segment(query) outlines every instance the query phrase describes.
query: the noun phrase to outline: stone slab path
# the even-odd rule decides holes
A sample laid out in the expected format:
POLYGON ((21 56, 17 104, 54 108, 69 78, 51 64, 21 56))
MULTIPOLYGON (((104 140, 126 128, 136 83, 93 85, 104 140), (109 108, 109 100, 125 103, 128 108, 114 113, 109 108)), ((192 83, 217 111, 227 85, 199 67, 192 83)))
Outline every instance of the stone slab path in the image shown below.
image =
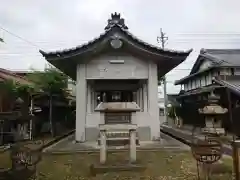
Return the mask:
MULTIPOLYGON (((70 136, 45 149, 43 152, 48 153, 65 153, 84 152, 99 152, 99 147, 96 142, 75 143, 74 140, 74 135, 70 135, 70 136)), ((160 149, 179 150, 190 150, 189 146, 188 146, 173 138, 169 136, 162 133, 161 136, 161 140, 159 141, 140 141, 140 146, 137 146, 137 150, 156 150, 160 149)), ((108 150, 116 150, 127 150, 130 148, 125 146, 126 147, 109 147, 108 150)))

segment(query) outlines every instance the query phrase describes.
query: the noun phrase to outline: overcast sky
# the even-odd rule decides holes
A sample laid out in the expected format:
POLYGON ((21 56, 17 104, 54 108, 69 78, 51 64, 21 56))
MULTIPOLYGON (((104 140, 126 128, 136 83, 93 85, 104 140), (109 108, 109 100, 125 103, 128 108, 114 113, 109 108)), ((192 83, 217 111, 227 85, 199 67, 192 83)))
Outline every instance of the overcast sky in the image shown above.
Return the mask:
POLYGON ((169 38, 166 48, 180 50, 194 49, 194 51, 187 60, 167 75, 168 87, 168 93, 178 93, 179 87, 173 87, 173 81, 181 78, 187 75, 195 60, 201 48, 240 48, 240 25, 239 21, 240 13, 239 9, 240 5, 240 0, 139 0, 84 0, 41 0, 37 1, 29 0, 0 0, 0 27, 5 29, 27 40, 28 43, 20 39, 15 37, 4 30, 0 29, 0 37, 4 39, 5 43, 0 43, 0 67, 9 69, 20 70, 26 70, 30 68, 39 69, 43 69, 46 62, 41 56, 38 51, 40 49, 47 51, 68 48, 79 45, 92 39, 104 31, 104 28, 111 13, 118 12, 125 18, 125 23, 129 27, 129 31, 141 39, 149 43, 157 45, 156 38, 162 28, 169 38))

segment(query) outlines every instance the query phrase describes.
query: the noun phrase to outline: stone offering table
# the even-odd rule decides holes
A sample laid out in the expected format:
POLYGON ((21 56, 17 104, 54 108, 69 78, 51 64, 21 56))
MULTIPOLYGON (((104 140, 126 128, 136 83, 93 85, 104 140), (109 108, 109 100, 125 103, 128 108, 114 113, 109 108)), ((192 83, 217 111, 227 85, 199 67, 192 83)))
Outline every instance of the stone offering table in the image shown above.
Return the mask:
POLYGON ((119 130, 126 129, 129 131, 130 137, 129 136, 130 142, 130 162, 132 163, 136 162, 136 133, 137 125, 131 124, 117 124, 112 125, 104 124, 99 126, 100 130, 100 137, 101 141, 100 150, 100 162, 101 164, 105 164, 107 155, 106 134, 109 130, 119 130))
MULTIPOLYGON (((130 143, 130 131, 129 129, 130 125, 134 125, 134 127, 136 127, 135 131, 136 137, 136 142, 138 145, 138 138, 136 132, 137 126, 136 112, 140 110, 139 106, 134 102, 111 102, 109 103, 100 103, 96 109, 94 110, 99 111, 100 115, 100 119, 99 130, 101 129, 103 132, 103 127, 108 127, 106 134, 105 132, 106 138, 106 144, 109 146, 122 146, 129 145, 130 143), (110 126, 105 126, 105 125, 109 125, 110 126)), ((101 144, 100 141, 101 141, 99 136, 99 145, 101 144)), ((100 135, 102 134, 101 132, 100 135)))
POLYGON ((145 168, 142 166, 135 165, 136 161, 136 149, 137 129, 136 116, 136 112, 140 110, 139 106, 134 102, 114 102, 112 103, 100 103, 96 110, 100 112, 101 120, 101 124, 99 124, 100 138, 100 165, 92 165, 90 169, 93 175, 97 172, 119 171, 132 170, 142 170, 145 168), (108 140, 114 140, 122 142, 122 140, 127 140, 129 147, 129 163, 121 165, 106 165, 107 159, 107 152, 108 146, 112 145, 107 143, 108 140))

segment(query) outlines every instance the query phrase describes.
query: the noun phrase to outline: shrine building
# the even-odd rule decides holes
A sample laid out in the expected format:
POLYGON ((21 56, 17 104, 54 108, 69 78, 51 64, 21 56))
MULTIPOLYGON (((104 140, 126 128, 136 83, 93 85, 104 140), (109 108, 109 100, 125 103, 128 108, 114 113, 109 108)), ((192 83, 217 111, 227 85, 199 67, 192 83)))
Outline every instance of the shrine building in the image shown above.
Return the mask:
MULTIPOLYGON (((76 81, 76 141, 80 142, 91 141, 96 141, 99 137, 99 126, 101 123, 100 113, 96 111, 96 107, 102 102, 120 102, 118 103, 135 102, 138 106, 140 110, 136 113, 137 137, 140 142, 158 139, 160 136, 160 125, 162 121, 159 115, 158 98, 158 85, 160 78, 184 61, 192 51, 174 51, 160 48, 149 44, 139 39, 129 32, 128 28, 125 23, 124 19, 120 17, 120 14, 114 13, 109 20, 102 34, 90 41, 86 43, 76 47, 59 51, 49 52, 40 51, 46 60, 76 81)), ((105 118, 105 124, 132 124, 131 118, 118 117, 105 118)))

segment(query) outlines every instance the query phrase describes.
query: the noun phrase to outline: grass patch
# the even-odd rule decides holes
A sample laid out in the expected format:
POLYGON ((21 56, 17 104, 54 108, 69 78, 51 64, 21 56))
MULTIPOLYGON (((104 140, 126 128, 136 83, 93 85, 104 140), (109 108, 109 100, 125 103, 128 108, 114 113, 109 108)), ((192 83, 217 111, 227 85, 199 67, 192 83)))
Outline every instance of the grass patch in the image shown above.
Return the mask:
POLYGON ((8 150, 5 151, 0 153, 0 169, 3 168, 10 168, 11 166, 10 155, 10 151, 8 150))
MULTIPOLYGON (((176 152, 166 151, 162 150, 157 152, 137 152, 137 158, 139 163, 147 167, 144 172, 111 172, 103 174, 99 174, 95 177, 91 176, 89 170, 89 166, 94 163, 99 163, 99 153, 87 154, 87 153, 67 155, 48 155, 44 156, 42 162, 39 163, 37 168, 38 174, 38 180, 78 180, 82 179, 95 180, 124 180, 128 179, 137 180, 147 180, 154 179, 159 180, 163 179, 168 180, 172 179, 185 180, 197 180, 196 162, 193 158, 191 152, 182 151, 176 152)), ((129 153, 125 152, 120 152, 116 153, 108 153, 108 163, 113 165, 120 164, 128 163, 129 153)), ((231 174, 227 173, 223 173, 219 175, 213 175, 212 179, 221 180, 227 180, 231 178, 231 174)), ((230 169, 232 168, 230 164, 232 164, 227 160, 230 169)))

